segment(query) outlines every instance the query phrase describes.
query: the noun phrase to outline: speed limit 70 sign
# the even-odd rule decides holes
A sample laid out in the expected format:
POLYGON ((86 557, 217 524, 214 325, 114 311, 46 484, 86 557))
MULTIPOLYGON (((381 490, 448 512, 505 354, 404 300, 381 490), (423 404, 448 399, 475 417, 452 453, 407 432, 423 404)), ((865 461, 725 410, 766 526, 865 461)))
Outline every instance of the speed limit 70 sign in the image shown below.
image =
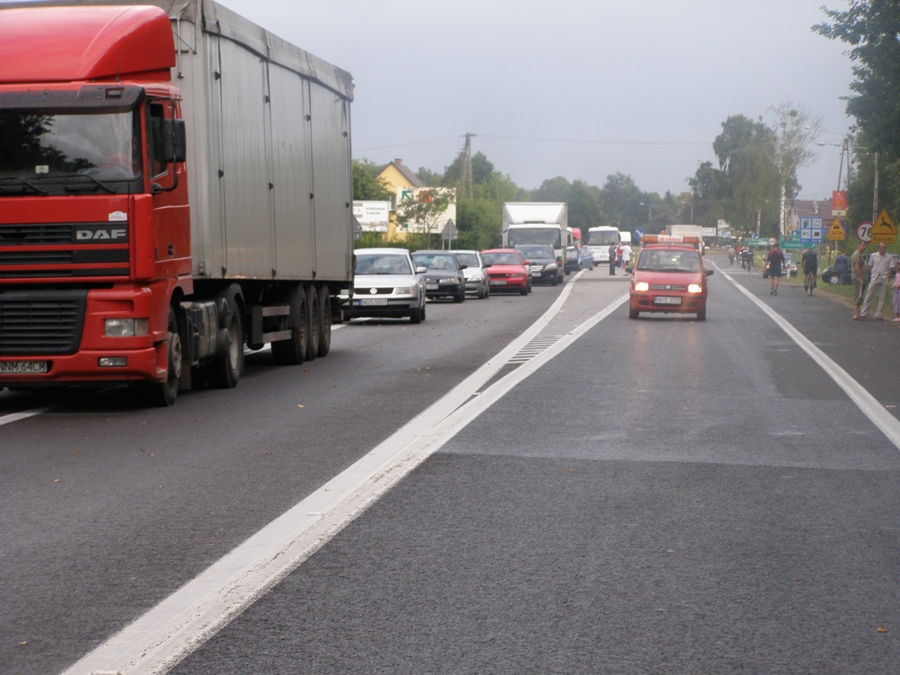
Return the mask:
POLYGON ((871 241, 872 235, 872 231, 873 223, 868 221, 864 221, 858 225, 856 231, 858 239, 863 242, 868 243, 871 241))

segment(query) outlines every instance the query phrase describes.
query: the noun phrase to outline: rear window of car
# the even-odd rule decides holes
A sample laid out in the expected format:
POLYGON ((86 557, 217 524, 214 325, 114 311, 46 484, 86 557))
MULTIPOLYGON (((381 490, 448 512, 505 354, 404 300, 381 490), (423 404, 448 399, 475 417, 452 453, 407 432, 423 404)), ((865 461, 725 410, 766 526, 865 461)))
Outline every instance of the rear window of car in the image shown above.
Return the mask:
POLYGON ((637 269, 643 271, 678 272, 695 273, 703 270, 699 254, 695 251, 673 250, 663 250, 645 249, 640 254, 637 269))

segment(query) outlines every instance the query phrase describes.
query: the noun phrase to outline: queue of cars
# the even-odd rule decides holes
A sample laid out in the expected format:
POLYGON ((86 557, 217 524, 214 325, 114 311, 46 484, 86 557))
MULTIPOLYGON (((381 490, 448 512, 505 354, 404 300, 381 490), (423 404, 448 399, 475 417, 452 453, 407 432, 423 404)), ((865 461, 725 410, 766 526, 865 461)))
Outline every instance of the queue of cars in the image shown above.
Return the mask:
POLYGON ((460 304, 470 295, 484 300, 494 292, 512 292, 527 296, 531 292, 533 283, 544 282, 557 285, 567 272, 549 245, 524 245, 514 248, 499 248, 482 251, 468 250, 420 250, 411 253, 404 248, 362 248, 355 251, 355 272, 353 298, 344 292, 342 306, 345 318, 371 317, 376 318, 410 318, 412 323, 419 323, 426 318, 426 300, 444 298, 460 304))

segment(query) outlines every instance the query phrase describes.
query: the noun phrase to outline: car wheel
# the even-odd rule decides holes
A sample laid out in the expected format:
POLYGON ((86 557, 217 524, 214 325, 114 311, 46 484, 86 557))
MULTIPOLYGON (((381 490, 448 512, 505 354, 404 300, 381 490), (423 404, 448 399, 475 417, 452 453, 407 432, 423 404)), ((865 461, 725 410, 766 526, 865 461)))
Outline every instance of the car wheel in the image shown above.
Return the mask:
POLYGON ((528 294, 528 289, 527 285, 523 287, 522 287, 519 292, 520 295, 525 296, 528 294))
POLYGON ((553 286, 557 286, 559 283, 559 277, 558 275, 554 275, 552 279, 551 283, 553 286))
POLYGON ((829 285, 835 285, 833 286, 839 285, 840 280, 838 275, 829 275, 827 279, 826 280, 829 285))
POLYGON ((637 319, 639 316, 639 312, 636 310, 629 308, 629 319, 637 319))
POLYGON ((697 312, 697 320, 700 321, 705 321, 706 319, 706 310, 705 308, 702 310, 697 312))
POLYGON ((417 324, 421 323, 423 316, 424 311, 423 308, 417 308, 410 314, 410 322, 413 324, 417 324))

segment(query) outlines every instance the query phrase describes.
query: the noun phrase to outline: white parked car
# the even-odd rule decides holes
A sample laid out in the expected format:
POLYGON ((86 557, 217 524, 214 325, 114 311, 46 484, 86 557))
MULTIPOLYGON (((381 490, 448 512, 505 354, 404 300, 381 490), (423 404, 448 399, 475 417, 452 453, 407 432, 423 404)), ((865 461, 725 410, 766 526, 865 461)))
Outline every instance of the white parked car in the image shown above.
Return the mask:
POLYGON ((489 297, 490 291, 489 278, 486 270, 487 265, 482 258, 480 252, 473 250, 454 250, 459 263, 468 266, 463 270, 466 281, 466 294, 474 294, 477 298, 482 299, 489 297))
POLYGON ((368 317, 409 317, 412 323, 419 323, 426 318, 425 268, 416 268, 408 250, 399 248, 355 249, 354 290, 352 300, 347 296, 343 296, 343 310, 345 318, 368 317))

